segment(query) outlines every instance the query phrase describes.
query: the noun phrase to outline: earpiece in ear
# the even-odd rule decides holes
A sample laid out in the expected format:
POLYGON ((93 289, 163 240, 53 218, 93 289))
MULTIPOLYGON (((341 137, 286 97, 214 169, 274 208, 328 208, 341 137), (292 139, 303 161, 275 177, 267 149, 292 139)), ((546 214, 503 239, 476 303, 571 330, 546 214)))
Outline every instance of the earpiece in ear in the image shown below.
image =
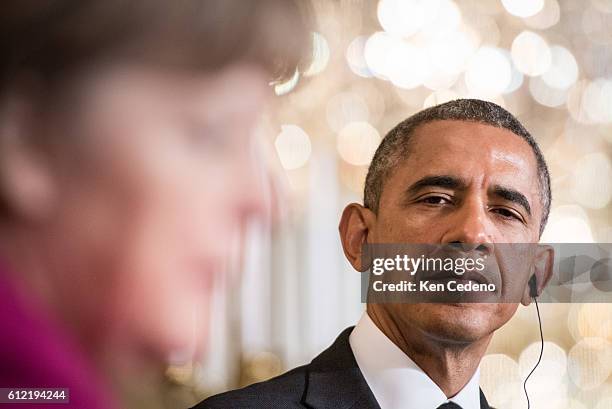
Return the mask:
POLYGON ((537 280, 537 279, 534 273, 530 278, 528 283, 529 285, 529 293, 530 297, 534 298, 538 297, 537 280))

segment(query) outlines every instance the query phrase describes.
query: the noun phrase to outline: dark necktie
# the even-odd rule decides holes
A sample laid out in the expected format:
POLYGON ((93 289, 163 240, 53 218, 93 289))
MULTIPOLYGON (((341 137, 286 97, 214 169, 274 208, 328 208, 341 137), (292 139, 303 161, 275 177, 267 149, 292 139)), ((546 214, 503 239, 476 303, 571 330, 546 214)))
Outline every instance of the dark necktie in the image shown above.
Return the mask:
POLYGON ((453 402, 448 402, 439 406, 437 409, 461 409, 461 407, 457 404, 453 402))

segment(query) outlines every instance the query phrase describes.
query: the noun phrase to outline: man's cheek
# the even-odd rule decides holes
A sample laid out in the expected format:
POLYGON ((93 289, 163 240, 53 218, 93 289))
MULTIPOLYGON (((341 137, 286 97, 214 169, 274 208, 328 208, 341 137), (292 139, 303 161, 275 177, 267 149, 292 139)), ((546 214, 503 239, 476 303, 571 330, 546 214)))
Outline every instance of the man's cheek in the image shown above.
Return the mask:
POLYGON ((402 216, 398 216, 395 220, 391 220, 382 230, 388 240, 389 239, 393 242, 403 243, 408 242, 438 242, 438 231, 440 226, 434 222, 417 219, 413 217, 402 216))

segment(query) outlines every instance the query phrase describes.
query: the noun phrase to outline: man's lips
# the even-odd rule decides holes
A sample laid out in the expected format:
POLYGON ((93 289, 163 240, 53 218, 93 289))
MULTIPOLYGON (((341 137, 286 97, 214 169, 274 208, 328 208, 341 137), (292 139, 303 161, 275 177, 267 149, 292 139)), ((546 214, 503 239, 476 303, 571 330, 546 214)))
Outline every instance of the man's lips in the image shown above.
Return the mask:
POLYGON ((456 273, 452 271, 440 271, 438 272, 425 272, 420 275, 419 280, 442 281, 448 281, 452 280, 461 281, 471 281, 475 282, 479 284, 492 284, 492 281, 482 274, 476 271, 467 271, 461 275, 456 273))

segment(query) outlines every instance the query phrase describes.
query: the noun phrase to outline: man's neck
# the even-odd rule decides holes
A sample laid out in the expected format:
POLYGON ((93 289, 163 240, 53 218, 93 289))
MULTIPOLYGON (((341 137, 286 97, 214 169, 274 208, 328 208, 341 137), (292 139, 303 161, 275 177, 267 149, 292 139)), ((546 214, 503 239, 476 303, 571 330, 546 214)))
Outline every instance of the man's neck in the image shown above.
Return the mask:
POLYGON ((478 368, 481 359, 485 353, 492 335, 485 337, 474 342, 464 343, 444 341, 424 333, 418 329, 397 324, 395 320, 391 319, 380 309, 368 305, 367 312, 369 316, 378 328, 399 348, 423 370, 440 388, 449 399, 462 390, 472 377, 478 368))

